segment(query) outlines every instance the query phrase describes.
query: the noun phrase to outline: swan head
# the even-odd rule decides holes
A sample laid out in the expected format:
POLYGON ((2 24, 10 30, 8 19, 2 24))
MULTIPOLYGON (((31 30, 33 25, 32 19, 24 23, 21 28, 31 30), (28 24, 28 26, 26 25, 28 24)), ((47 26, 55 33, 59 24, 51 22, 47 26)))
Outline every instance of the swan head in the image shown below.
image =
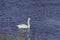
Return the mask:
POLYGON ((31 20, 31 18, 28 18, 28 20, 31 20))

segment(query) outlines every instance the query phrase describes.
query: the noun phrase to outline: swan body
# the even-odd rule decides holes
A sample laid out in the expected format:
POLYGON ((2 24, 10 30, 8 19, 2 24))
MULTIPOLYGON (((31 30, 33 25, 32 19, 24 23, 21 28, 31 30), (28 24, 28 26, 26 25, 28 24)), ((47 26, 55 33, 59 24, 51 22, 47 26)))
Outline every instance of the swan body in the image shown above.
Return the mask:
POLYGON ((30 28, 30 18, 28 18, 28 24, 27 25, 25 24, 20 24, 16 26, 20 29, 21 28, 30 28))
POLYGON ((20 24, 19 26, 18 24, 18 28, 28 28, 28 26, 24 24, 20 24))

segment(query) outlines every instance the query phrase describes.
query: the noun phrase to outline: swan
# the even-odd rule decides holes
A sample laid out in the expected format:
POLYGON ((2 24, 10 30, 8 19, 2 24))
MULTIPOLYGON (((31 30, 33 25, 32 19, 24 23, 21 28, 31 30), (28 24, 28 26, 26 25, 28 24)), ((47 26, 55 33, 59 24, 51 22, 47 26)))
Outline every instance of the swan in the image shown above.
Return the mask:
POLYGON ((27 25, 25 24, 20 24, 16 26, 20 29, 23 28, 23 29, 26 28, 30 28, 30 20, 32 19, 28 18, 28 24, 27 25))

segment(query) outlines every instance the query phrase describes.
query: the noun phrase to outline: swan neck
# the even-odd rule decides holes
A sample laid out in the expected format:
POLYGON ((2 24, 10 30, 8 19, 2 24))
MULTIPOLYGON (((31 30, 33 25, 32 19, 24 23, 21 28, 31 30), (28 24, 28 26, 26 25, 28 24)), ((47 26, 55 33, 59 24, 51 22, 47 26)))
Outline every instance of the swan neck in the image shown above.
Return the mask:
POLYGON ((30 19, 28 17, 28 26, 30 26, 30 19))

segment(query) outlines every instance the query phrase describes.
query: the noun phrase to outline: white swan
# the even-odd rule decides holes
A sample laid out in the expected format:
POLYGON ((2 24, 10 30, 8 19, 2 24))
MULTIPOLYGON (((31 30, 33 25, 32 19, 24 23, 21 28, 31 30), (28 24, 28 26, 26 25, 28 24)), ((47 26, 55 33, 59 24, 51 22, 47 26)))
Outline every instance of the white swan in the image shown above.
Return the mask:
POLYGON ((27 25, 25 24, 20 24, 16 26, 20 29, 23 28, 23 29, 26 28, 30 28, 30 18, 28 18, 28 24, 27 25))

